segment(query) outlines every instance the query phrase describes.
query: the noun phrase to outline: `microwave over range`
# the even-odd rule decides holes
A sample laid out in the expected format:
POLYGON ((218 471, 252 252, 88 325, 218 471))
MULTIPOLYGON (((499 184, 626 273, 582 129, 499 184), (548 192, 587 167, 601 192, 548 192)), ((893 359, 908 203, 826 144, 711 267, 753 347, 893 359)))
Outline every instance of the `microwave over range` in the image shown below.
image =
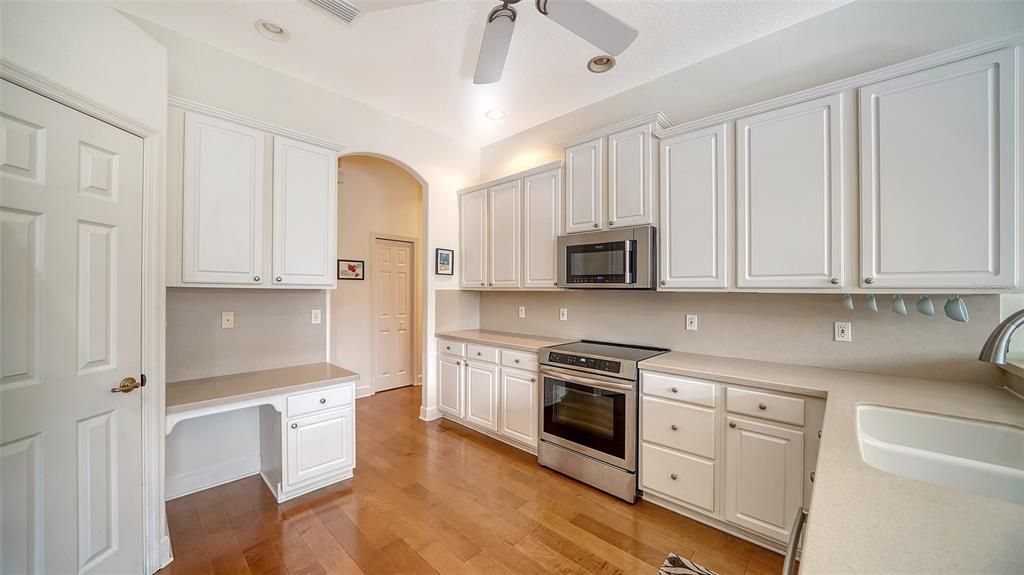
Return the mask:
POLYGON ((655 227, 649 225, 610 230, 565 235, 558 237, 558 286, 565 288, 614 289, 652 289, 656 287, 657 244, 655 227))

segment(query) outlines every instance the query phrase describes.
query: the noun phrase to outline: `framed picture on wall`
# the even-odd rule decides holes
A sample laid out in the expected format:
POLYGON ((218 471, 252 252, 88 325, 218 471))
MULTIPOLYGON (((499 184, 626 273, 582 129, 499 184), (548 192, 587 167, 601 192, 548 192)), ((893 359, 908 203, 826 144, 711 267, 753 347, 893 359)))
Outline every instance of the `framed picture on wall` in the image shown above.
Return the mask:
POLYGON ((337 262, 337 280, 364 280, 364 261, 360 260, 351 260, 339 259, 337 262))
POLYGON ((435 275, 446 275, 450 276, 454 274, 454 251, 449 249, 437 248, 435 255, 435 275))

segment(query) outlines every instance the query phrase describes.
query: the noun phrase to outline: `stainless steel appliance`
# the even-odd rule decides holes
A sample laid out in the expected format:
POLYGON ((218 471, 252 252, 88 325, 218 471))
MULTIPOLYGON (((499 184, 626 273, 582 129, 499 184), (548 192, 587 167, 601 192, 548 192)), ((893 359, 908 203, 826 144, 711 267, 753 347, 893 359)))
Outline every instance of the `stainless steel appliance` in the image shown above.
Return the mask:
POLYGON ((668 351, 660 348, 622 345, 585 340, 541 349, 539 353, 542 400, 540 415, 539 464, 556 470, 632 503, 636 501, 637 489, 638 413, 639 377, 638 362, 668 351))
POLYGON ((558 240, 558 286, 566 288, 631 289, 653 289, 656 285, 656 229, 649 225, 612 230, 582 233, 560 236, 558 240))

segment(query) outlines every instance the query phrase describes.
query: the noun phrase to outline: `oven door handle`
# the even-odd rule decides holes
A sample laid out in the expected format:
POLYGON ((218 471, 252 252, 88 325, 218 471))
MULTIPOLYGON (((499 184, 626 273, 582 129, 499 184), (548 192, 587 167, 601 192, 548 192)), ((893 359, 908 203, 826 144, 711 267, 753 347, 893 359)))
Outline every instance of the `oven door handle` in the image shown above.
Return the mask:
POLYGON ((626 384, 621 384, 590 378, 581 377, 564 372, 560 370, 556 370, 545 367, 540 370, 540 374, 542 378, 546 375, 569 382, 611 391, 634 391, 633 386, 626 384))

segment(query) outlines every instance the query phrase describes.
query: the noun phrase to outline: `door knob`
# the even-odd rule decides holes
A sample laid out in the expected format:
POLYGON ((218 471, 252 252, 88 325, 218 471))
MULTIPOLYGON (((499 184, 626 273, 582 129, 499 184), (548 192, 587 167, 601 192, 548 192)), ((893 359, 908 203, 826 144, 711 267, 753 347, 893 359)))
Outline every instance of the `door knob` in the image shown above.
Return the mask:
POLYGON ((129 393, 142 386, 140 384, 134 377, 129 376, 121 380, 119 386, 111 389, 111 393, 129 393))

